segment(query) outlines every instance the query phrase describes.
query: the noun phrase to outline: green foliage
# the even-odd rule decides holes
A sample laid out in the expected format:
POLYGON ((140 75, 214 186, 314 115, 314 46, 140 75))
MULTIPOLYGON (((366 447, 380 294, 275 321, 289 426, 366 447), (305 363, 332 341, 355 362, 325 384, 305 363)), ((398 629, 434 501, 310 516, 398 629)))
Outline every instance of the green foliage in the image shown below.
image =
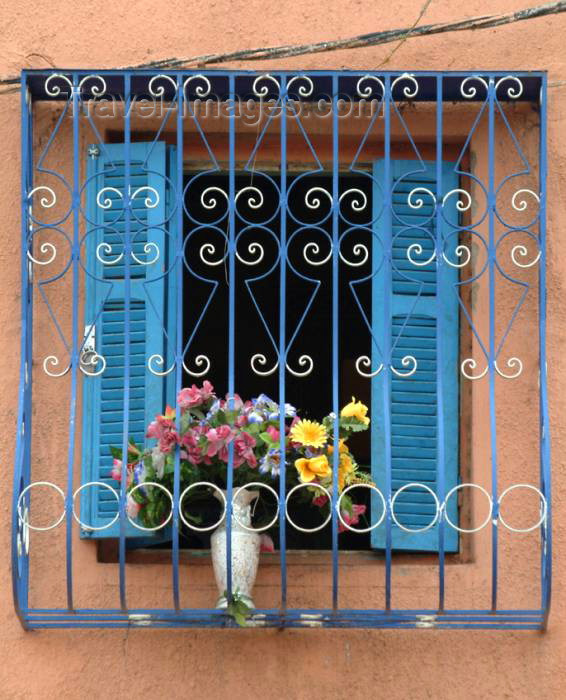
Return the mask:
MULTIPOLYGON (((227 608, 227 614, 231 616, 240 627, 247 627, 247 621, 252 609, 243 601, 241 594, 237 591, 233 592, 231 600, 229 600, 227 608)), ((224 591, 225 598, 228 599, 228 592, 224 591)))
POLYGON ((365 431, 368 427, 366 424, 354 417, 341 417, 339 422, 340 432, 344 431, 345 435, 341 435, 341 437, 346 437, 348 433, 353 432, 358 432, 365 431))

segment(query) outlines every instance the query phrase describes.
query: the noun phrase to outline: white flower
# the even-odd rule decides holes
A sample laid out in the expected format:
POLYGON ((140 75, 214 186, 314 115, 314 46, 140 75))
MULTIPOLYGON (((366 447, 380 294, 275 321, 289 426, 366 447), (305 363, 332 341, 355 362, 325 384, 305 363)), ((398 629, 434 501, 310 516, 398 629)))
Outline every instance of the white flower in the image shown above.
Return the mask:
POLYGON ((165 455, 157 446, 152 449, 151 455, 152 459, 152 465, 156 472, 156 476, 160 479, 163 478, 165 466, 165 455))

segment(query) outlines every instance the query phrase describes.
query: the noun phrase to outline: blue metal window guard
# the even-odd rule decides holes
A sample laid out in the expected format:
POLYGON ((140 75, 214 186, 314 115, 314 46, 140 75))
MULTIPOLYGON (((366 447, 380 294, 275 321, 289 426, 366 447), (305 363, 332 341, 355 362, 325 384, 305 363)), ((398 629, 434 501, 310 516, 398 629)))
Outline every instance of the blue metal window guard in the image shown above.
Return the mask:
MULTIPOLYGON (((289 607, 284 462, 279 487, 280 605, 253 611, 251 625, 286 627, 473 628, 545 629, 549 613, 551 584, 551 528, 550 463, 545 344, 546 328, 546 74, 529 72, 311 72, 153 71, 57 71, 26 71, 22 75, 22 257, 22 304, 21 369, 12 517, 12 571, 15 609, 24 628, 154 626, 234 626, 234 621, 221 610, 182 607, 180 593, 179 501, 180 483, 178 450, 172 499, 171 609, 128 606, 126 544, 131 529, 126 514, 125 465, 118 494, 118 608, 78 607, 72 559, 78 547, 90 546, 76 540, 78 496, 93 488, 101 490, 97 481, 79 483, 80 399, 107 369, 107 362, 85 325, 83 286, 95 277, 84 254, 106 267, 121 263, 123 278, 123 345, 128 348, 134 331, 138 266, 154 263, 150 258, 169 235, 167 274, 175 276, 173 310, 183 307, 185 176, 188 168, 201 173, 227 170, 225 251, 229 298, 227 338, 228 393, 238 391, 235 280, 241 261, 237 221, 247 223, 238 208, 236 187, 242 115, 261 114, 245 169, 272 182, 278 195, 279 256, 272 270, 280 290, 278 330, 268 332, 280 403, 284 405, 290 362, 299 363, 298 377, 313 361, 311 356, 292 357, 291 348, 309 307, 295 329, 286 328, 287 223, 294 215, 289 203, 289 134, 303 138, 315 164, 306 173, 328 173, 330 187, 318 196, 330 202, 326 216, 331 226, 327 256, 311 241, 309 250, 332 269, 331 352, 332 412, 340 410, 339 293, 342 265, 356 266, 364 255, 372 258, 370 280, 386 271, 383 316, 388 322, 378 338, 376 321, 367 325, 372 355, 358 357, 358 374, 378 387, 383 400, 382 443, 381 487, 384 566, 375 569, 383 574, 383 605, 370 609, 340 608, 337 468, 332 495, 331 608, 289 607), (403 485, 428 490, 434 499, 433 519, 423 527, 405 528, 415 537, 435 526, 435 600, 425 608, 396 607, 393 582, 400 515, 394 509, 400 487, 395 485, 390 407, 393 380, 414 374, 417 353, 395 356, 398 338, 390 337, 392 278, 420 285, 408 317, 416 315, 429 270, 440 278, 450 272, 460 317, 468 329, 469 347, 460 343, 460 385, 486 386, 484 400, 488 432, 471 434, 470 449, 484 450, 490 470, 485 486, 460 474, 457 485, 446 488, 445 413, 453 412, 442 371, 435 371, 435 491, 424 482, 403 485), (453 609, 446 605, 450 529, 463 539, 482 534, 490 565, 489 604, 478 609, 453 609), (109 186, 99 189, 95 205, 104 211, 115 194, 123 197, 123 249, 87 241, 97 225, 86 193, 96 175, 83 172, 87 157, 97 157, 108 141, 124 143, 123 194, 109 186), (510 545, 500 546, 502 529, 519 538, 530 531, 540 550, 538 606, 500 607, 501 560, 510 545), (514 467, 501 455, 500 435, 513 442, 513 434, 501 418, 502 403, 524 400, 501 387, 534 381, 539 402, 536 426, 528 438, 538 453, 537 473, 514 476, 514 467), (65 532, 66 606, 30 605, 30 552, 43 533, 60 525, 65 532), (140 140, 157 145, 168 133, 171 144, 166 207, 148 227, 161 232, 160 244, 136 241, 138 218, 155 207, 156 188, 138 183, 133 162, 140 140), (366 228, 373 248, 359 244, 346 250, 340 176, 343 170, 369 178, 383 205, 375 205, 366 228), (56 408, 57 382, 68 391, 67 470, 59 472, 40 451, 31 421, 39 401, 56 408), (210 98, 225 127, 227 158, 222 168, 196 107, 210 98), (48 487, 65 505, 48 525, 33 523, 32 491, 48 487), (513 493, 535 498, 538 510, 536 522, 520 527, 501 511, 513 493), (429 167, 436 186, 398 187, 407 174, 394 175, 394 162, 409 152, 417 173, 429 167), (455 521, 455 501, 463 494, 479 493, 489 505, 486 518, 455 521), (256 162, 268 128, 276 133, 278 184, 256 162), (401 196, 403 205, 420 212, 430 207, 430 227, 405 225, 394 209, 401 196), (357 142, 347 163, 343 157, 344 111, 362 116, 362 128, 347 133, 357 142), (508 351, 523 309, 528 308, 525 354, 522 358, 508 351), (185 152, 188 122, 213 167, 207 169, 185 152), (538 143, 527 129, 513 130, 514 119, 534 106, 538 111, 538 143), (501 177, 497 167, 504 138, 519 165, 501 177), (501 283, 519 292, 506 319, 499 307, 501 283), (67 285, 72 303, 55 308, 48 295, 59 284, 67 285), (478 312, 464 300, 466 287, 485 292, 485 307, 478 312), (375 132, 380 136, 366 163, 381 162, 375 170, 360 167, 361 155, 375 132), (398 226, 416 234, 397 259, 398 226), (55 354, 42 340, 49 321, 61 350, 55 354), (99 132, 103 110, 112 110, 114 134, 99 132), (457 187, 448 186, 443 170, 449 148, 457 187), (484 150, 469 163, 471 144, 481 131, 484 150), (323 126, 311 133, 307 116, 319 109, 323 126), (147 124, 140 119, 141 108, 161 108, 147 124), (448 220, 449 206, 462 218, 448 220), (327 148, 326 165, 316 150, 327 148), (422 242, 434 232, 428 249, 422 242)), ((182 314, 169 316, 167 349, 145 357, 145 373, 181 389, 184 373, 203 377, 210 361, 201 354, 187 364, 182 314)), ((126 453, 130 421, 132 358, 124 351, 121 446, 126 453)), ((233 465, 229 466, 226 510, 228 591, 231 595, 231 528, 233 465)), ((442 368, 447 320, 440 312, 435 327, 435 361, 442 368)), ((255 374, 267 374, 267 351, 256 355, 255 374)), ((55 416, 52 431, 62 424, 55 416)))

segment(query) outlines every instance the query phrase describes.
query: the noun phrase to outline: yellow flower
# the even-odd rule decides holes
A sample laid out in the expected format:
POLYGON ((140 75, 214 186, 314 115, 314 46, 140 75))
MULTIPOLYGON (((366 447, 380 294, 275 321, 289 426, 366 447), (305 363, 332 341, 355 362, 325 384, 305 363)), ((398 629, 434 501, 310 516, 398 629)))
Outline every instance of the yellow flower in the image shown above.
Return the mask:
POLYGON ((291 428, 290 435, 291 442, 298 443, 302 445, 317 448, 323 447, 327 439, 327 435, 325 427, 321 424, 315 421, 305 420, 300 420, 291 428))
MULTIPOLYGON (((339 442, 339 453, 344 453, 348 451, 348 449, 346 445, 345 444, 345 439, 340 439, 339 442)), ((333 455, 334 450, 334 446, 332 445, 327 446, 327 451, 328 455, 333 455)))
POLYGON ((312 482, 316 478, 324 478, 332 475, 332 470, 328 463, 327 457, 324 455, 312 458, 300 458, 295 461, 295 466, 299 474, 300 481, 304 483, 312 482))
POLYGON ((366 425, 368 425, 370 421, 369 417, 367 417, 368 407, 361 403, 361 401, 356 402, 355 398, 353 396, 352 401, 341 409, 341 417, 353 417, 366 425))
POLYGON ((355 467, 353 462, 349 454, 340 454, 340 461, 338 477, 338 487, 341 492, 344 487, 346 480, 349 475, 355 471, 355 467))

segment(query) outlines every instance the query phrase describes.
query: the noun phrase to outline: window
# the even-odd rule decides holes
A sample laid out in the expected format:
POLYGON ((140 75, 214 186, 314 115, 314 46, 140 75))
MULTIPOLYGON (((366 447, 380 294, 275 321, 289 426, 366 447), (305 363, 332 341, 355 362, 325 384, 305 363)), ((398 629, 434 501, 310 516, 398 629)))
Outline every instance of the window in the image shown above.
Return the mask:
MULTIPOLYGON (((402 489, 398 497, 398 523, 393 523, 393 549, 437 551, 438 525, 427 530, 427 536, 409 531, 427 527, 436 511, 429 492, 410 483, 423 483, 436 493, 438 482, 436 392, 436 313, 444 314, 445 355, 443 361, 447 421, 444 429, 447 456, 444 473, 446 492, 456 486, 458 474, 458 302, 452 288, 458 280, 458 268, 450 267, 439 284, 435 264, 415 265, 409 255, 420 244, 425 261, 434 251, 434 214, 431 200, 417 208, 412 199, 436 191, 434 163, 394 160, 390 175, 395 193, 391 234, 392 265, 372 264, 380 272, 373 277, 370 256, 341 295, 344 334, 339 347, 341 366, 353 366, 357 360, 356 349, 367 342, 363 315, 371 305, 375 367, 379 366, 385 340, 384 310, 388 305, 392 311, 391 344, 396 365, 390 391, 392 494, 402 489), (371 290, 371 304, 361 303, 371 290), (360 280, 371 276, 364 289, 360 280)), ((123 420, 124 345, 123 328, 124 290, 124 261, 120 253, 125 225, 122 217, 124 144, 92 144, 89 149, 89 205, 97 235, 90 236, 88 256, 99 261, 97 273, 87 281, 87 327, 93 327, 101 355, 108 361, 107 370, 90 382, 84 395, 83 483, 100 481, 119 487, 111 475, 113 459, 109 447, 120 445, 123 420), (109 207, 99 206, 107 195, 109 207)), ((174 148, 160 142, 132 144, 132 189, 158 193, 159 205, 146 209, 140 201, 131 225, 135 254, 132 266, 131 310, 132 316, 130 434, 138 445, 144 443, 145 429, 166 404, 175 404, 171 374, 166 382, 145 368, 147 357, 168 357, 167 367, 173 363, 175 277, 170 250, 175 228, 165 206, 170 199, 168 183, 173 180, 174 148), (152 252, 166 250, 161 266, 152 263, 152 252), (167 220, 167 234, 160 230, 160 222, 167 220)), ((193 221, 216 220, 218 211, 207 212, 206 193, 228 191, 228 174, 189 173, 183 187, 191 193, 184 225, 184 239, 196 232, 197 240, 188 244, 196 252, 211 239, 211 229, 193 221)), ((217 387, 227 375, 227 358, 224 349, 227 291, 218 289, 204 318, 200 318, 201 347, 211 363, 209 375, 217 387)), ((100 488, 83 491, 85 520, 105 529, 83 531, 86 536, 97 538, 118 537, 118 524, 104 527, 117 513, 117 503, 108 489, 100 488)), ((256 374, 248 361, 255 352, 244 334, 238 349, 237 385, 242 396, 277 393, 277 379, 256 374)), ((362 195, 366 205, 348 213, 358 215, 360 227, 368 224, 381 204, 369 172, 356 177, 341 175, 340 192, 362 195)), ((384 464, 387 458, 384 423, 376 420, 370 441, 359 441, 358 458, 369 464, 371 448, 372 475, 381 490, 386 489, 384 464)), ((331 327, 311 313, 300 340, 305 352, 316 343, 328 349, 318 357, 318 378, 323 386, 330 361, 331 327)), ((262 318, 277 317, 277 294, 262 300, 261 307, 247 306, 249 296, 244 284, 238 286, 236 303, 241 326, 256 328, 258 313, 262 318)), ((331 401, 331 384, 317 394, 303 396, 300 377, 287 380, 287 396, 313 417, 321 416, 331 401)), ((303 178, 288 176, 290 187, 297 183, 295 198, 304 203, 316 193, 331 192, 331 176, 322 174, 303 178)), ((198 284, 207 267, 201 266, 196 276, 184 270, 198 316, 207 295, 207 284, 198 284)), ((383 411, 383 374, 371 380, 372 415, 383 411)), ((288 536, 302 547, 331 547, 329 532, 319 534, 316 541, 294 536, 294 528, 288 527, 288 536)), ((331 277, 326 273, 316 301, 323 310, 331 307, 331 277)), ((287 298, 291 302, 304 292, 299 275, 289 274, 287 298)), ((448 161, 443 168, 443 184, 448 191, 458 189, 458 177, 448 161)), ((371 547, 385 549, 385 524, 372 531, 371 547)), ((236 176, 237 193, 253 187, 253 174, 236 176)), ((377 241, 387 241, 385 217, 376 218, 377 241)), ((370 537, 348 537, 353 549, 368 547, 370 537)), ((445 551, 458 551, 458 533, 452 529, 445 551)), ((303 261, 294 261, 294 271, 306 276, 313 270, 303 261)), ((374 163, 375 182, 383 183, 383 159, 374 163)), ((459 218, 454 204, 452 212, 443 214, 455 226, 459 218)), ((357 393, 350 376, 342 395, 357 393)), ((262 192, 255 184, 264 199, 271 195, 274 212, 278 205, 274 192, 262 192)), ((196 322, 185 322, 184 346, 196 322)), ((369 391, 357 383, 363 399, 369 404, 369 391)), ((456 500, 451 502, 452 522, 457 522, 456 500)), ((216 281, 226 288, 224 266, 216 281)), ((298 217, 303 222, 310 212, 306 204, 298 217)), ((376 260, 381 249, 369 244, 376 260)), ((253 221, 254 209, 250 208, 245 221, 253 221)), ((154 540, 168 539, 170 528, 154 540)), ((245 278, 245 263, 239 263, 239 273, 245 278)), ((130 538, 141 534, 129 525, 130 538)), ((271 222, 271 229, 279 237, 279 226, 271 222)), ((263 247, 268 245, 265 234, 258 239, 263 247)), ((185 371, 185 384, 195 381, 185 371)), ((314 226, 321 215, 311 216, 314 226)), ((186 302, 181 313, 189 316, 186 302)), ((323 230, 331 229, 327 218, 323 230)), ((141 537, 140 545, 152 541, 141 537)))
POLYGON ((371 473, 372 488, 359 488, 359 502, 367 506, 365 524, 338 536, 337 497, 333 496, 327 528, 301 535, 287 517, 285 480, 274 479, 278 510, 274 534, 278 585, 263 586, 257 624, 292 626, 473 626, 544 627, 550 595, 550 488, 545 366, 545 77, 541 74, 416 74, 176 72, 111 72, 95 75, 80 73, 25 73, 23 80, 23 302, 22 379, 14 495, 13 556, 16 607, 25 626, 154 624, 227 625, 226 617, 203 604, 182 604, 181 549, 207 548, 210 535, 184 536, 179 525, 179 497, 172 493, 172 524, 156 533, 145 532, 125 518, 126 489, 112 479, 112 447, 145 440, 146 427, 183 386, 209 379, 220 394, 236 391, 246 397, 264 393, 317 419, 356 396, 370 407, 371 430, 352 438, 352 450, 371 473), (134 607, 128 600, 128 580, 152 576, 150 568, 129 569, 127 549, 149 546, 167 550, 173 606, 134 607), (92 595, 98 570, 82 568, 91 540, 118 542, 117 586, 120 608, 77 606, 75 593, 87 576, 92 595), (31 546, 38 569, 53 565, 38 544, 46 529, 61 537, 66 602, 27 607, 31 546), (292 591, 305 577, 292 576, 292 549, 316 550, 309 593, 292 591), (519 578, 530 581, 519 604, 507 604, 499 573, 519 562, 519 578), (38 518, 56 508, 60 498, 63 514, 46 524, 38 518), (55 502, 37 506, 41 489, 48 490, 55 502), (37 425, 59 439, 44 446, 37 425), (541 140, 532 136, 540 119, 541 140))

